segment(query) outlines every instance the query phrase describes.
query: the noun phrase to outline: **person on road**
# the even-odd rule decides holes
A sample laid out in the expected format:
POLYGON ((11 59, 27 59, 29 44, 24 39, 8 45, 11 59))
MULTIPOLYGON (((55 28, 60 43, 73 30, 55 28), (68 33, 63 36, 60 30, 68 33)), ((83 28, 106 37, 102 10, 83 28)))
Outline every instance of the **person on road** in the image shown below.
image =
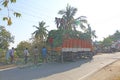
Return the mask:
POLYGON ((13 63, 14 59, 14 47, 11 47, 13 48, 9 51, 10 59, 11 57, 10 62, 13 63))
POLYGON ((42 55, 43 63, 46 63, 47 61, 47 50, 44 46, 42 49, 42 55))
POLYGON ((39 51, 36 45, 33 52, 34 58, 34 64, 37 64, 38 62, 39 51))
POLYGON ((25 65, 28 61, 28 57, 29 55, 28 49, 27 47, 24 51, 24 57, 25 65))

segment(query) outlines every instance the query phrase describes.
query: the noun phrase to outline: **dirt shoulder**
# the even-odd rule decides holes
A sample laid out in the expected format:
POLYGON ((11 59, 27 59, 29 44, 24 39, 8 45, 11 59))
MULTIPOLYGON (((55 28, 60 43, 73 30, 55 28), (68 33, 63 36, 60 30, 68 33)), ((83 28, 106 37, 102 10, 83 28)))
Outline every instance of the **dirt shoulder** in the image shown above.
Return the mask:
POLYGON ((7 65, 2 65, 1 64, 0 69, 4 69, 13 67, 17 66, 14 64, 11 64, 7 65))
POLYGON ((120 60, 118 60, 113 63, 104 67, 98 71, 84 79, 85 80, 120 80, 120 60))

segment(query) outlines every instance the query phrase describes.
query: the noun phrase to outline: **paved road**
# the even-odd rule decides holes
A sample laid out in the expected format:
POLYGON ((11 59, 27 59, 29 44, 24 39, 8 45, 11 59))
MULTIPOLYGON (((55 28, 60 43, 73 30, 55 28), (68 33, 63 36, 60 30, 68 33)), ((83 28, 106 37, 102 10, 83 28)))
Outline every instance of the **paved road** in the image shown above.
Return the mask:
POLYGON ((15 68, 13 69, 0 71, 0 80, 84 80, 84 78, 96 71, 105 66, 111 63, 120 58, 120 53, 115 53, 113 54, 106 54, 98 55, 94 56, 94 59, 92 60, 86 59, 88 60, 81 60, 74 62, 57 63, 53 63, 43 64, 39 66, 35 66, 24 68, 20 69, 22 68, 15 68))

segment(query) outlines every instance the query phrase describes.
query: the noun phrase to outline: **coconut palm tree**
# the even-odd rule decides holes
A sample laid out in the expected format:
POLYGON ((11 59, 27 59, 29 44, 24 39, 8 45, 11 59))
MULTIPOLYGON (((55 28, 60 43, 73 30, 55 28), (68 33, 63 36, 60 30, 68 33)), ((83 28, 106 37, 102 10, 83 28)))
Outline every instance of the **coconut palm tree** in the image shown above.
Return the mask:
POLYGON ((37 39, 43 41, 45 41, 47 37, 47 34, 48 30, 46 28, 49 26, 45 26, 45 22, 44 21, 40 21, 42 22, 39 22, 39 26, 38 27, 34 25, 32 26, 35 27, 37 30, 32 33, 33 36, 37 39))
POLYGON ((55 22, 58 30, 59 29, 63 29, 61 30, 65 29, 65 24, 66 26, 65 19, 61 18, 59 18, 55 17, 55 22))
POLYGON ((85 16, 81 16, 75 19, 75 25, 77 26, 81 26, 79 27, 83 30, 85 30, 87 25, 88 25, 87 17, 85 16))
POLYGON ((87 29, 86 28, 85 24, 86 25, 87 25, 87 21, 86 16, 81 16, 75 19, 74 17, 77 11, 77 8, 72 7, 69 5, 68 4, 65 10, 61 10, 57 13, 63 16, 61 17, 63 18, 55 18, 55 21, 57 25, 57 28, 59 24, 61 24, 63 25, 58 27, 61 28, 62 26, 62 29, 72 30, 72 29, 76 30, 76 26, 81 26, 79 27, 83 30, 87 29))
POLYGON ((88 27, 85 32, 89 35, 90 39, 94 38, 98 38, 97 37, 95 33, 95 30, 92 30, 90 24, 88 24, 88 27))
POLYGON ((62 17, 64 20, 64 24, 66 29, 68 30, 72 29, 73 25, 75 19, 74 18, 75 13, 76 15, 77 9, 77 8, 72 7, 69 5, 68 4, 65 10, 61 10, 57 13, 63 16, 62 17))

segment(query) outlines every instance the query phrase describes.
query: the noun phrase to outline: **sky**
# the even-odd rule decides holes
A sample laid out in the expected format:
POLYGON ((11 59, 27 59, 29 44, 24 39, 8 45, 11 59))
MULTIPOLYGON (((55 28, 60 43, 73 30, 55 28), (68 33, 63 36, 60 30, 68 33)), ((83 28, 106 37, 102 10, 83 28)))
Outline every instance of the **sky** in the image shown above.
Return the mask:
MULTIPOLYGON (((116 30, 120 30, 119 28, 120 26, 119 22, 120 20, 120 13, 119 6, 120 8, 119 1, 120 0, 16 0, 18 1, 14 4, 12 4, 9 6, 11 11, 10 14, 10 15, 12 18, 13 23, 11 26, 7 26, 7 23, 4 21, 2 21, 2 17, 7 15, 6 9, 4 9, 1 11, 0 12, 0 25, 4 25, 9 32, 13 35, 15 36, 15 42, 9 46, 14 47, 16 47, 19 42, 24 41, 26 41, 30 39, 31 38, 31 34, 36 30, 33 26, 34 25, 38 26, 38 22, 44 21, 45 23, 46 21, 46 27, 47 25, 49 26, 48 29, 49 31, 53 29, 56 29, 56 26, 54 21, 55 17, 61 17, 61 15, 58 15, 58 11, 66 8, 67 4, 71 5, 73 7, 77 8, 78 10, 75 16, 75 18, 79 17, 80 16, 86 16, 89 24, 91 25, 92 29, 96 31, 96 35, 99 37, 94 40, 103 40, 103 38, 113 34, 116 30), (20 12, 23 15, 19 18, 15 18, 12 14, 12 11, 20 12)), ((0 7, 2 7, 1 5, 0 3, 0 7)))

